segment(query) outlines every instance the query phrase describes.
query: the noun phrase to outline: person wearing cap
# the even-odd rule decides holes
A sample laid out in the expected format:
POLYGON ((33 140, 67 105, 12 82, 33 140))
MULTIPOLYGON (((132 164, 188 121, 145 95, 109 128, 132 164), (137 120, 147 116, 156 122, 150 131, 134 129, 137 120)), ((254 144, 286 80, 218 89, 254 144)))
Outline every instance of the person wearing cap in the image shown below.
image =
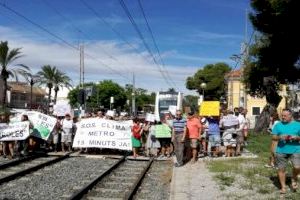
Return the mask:
POLYGON ((192 150, 192 157, 191 162, 192 164, 196 162, 197 155, 198 153, 197 149, 203 128, 199 120, 195 115, 193 111, 192 111, 188 113, 187 118, 187 122, 188 136, 190 140, 190 146, 192 150))

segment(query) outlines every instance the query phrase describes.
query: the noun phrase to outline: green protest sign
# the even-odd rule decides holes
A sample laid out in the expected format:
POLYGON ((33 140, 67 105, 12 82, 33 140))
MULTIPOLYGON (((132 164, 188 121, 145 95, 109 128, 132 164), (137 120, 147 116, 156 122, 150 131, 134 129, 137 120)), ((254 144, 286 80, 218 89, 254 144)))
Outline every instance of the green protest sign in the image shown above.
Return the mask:
POLYGON ((171 129, 168 125, 164 124, 160 124, 162 125, 155 125, 155 134, 156 138, 171 138, 171 129))
POLYGON ((49 116, 39 112, 33 111, 27 111, 22 114, 24 114, 28 115, 29 119, 33 126, 33 132, 30 134, 36 137, 38 137, 44 140, 48 140, 49 137, 57 121, 56 118, 49 116))

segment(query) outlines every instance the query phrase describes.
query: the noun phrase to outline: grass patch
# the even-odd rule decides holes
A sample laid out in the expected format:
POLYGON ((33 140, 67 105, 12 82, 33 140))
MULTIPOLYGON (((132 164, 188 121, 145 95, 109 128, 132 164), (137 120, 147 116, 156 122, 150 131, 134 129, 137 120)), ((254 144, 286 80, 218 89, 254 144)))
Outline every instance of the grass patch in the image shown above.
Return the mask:
POLYGON ((257 192, 261 194, 267 194, 271 193, 272 189, 268 187, 262 187, 258 188, 257 192))
POLYGON ((249 144, 247 147, 248 150, 257 155, 261 158, 259 159, 267 159, 268 161, 270 154, 271 137, 271 134, 267 133, 256 134, 254 133, 250 133, 249 140, 249 144))
POLYGON ((233 172, 233 173, 239 170, 240 170, 241 166, 240 167, 239 163, 243 162, 244 159, 233 159, 229 161, 224 160, 212 161, 211 162, 208 166, 211 171, 214 172, 218 173, 227 172, 233 172))
MULTIPOLYGON (((238 181, 239 188, 244 190, 253 191, 262 195, 262 198, 265 194, 268 199, 272 198, 272 194, 276 194, 278 190, 274 184, 277 182, 272 178, 277 177, 277 172, 273 169, 264 167, 264 165, 268 163, 270 155, 271 135, 269 134, 250 134, 247 150, 259 156, 256 158, 239 158, 224 160, 209 161, 207 165, 210 171, 216 173, 215 177, 218 181, 223 187, 228 187, 232 186, 235 180, 240 178, 235 178, 240 175, 244 181, 238 181)), ((296 194, 290 194, 290 197, 294 198, 294 195, 300 197, 296 194)))
POLYGON ((221 185, 226 186, 230 186, 234 183, 235 177, 231 174, 219 173, 221 174, 219 174, 215 176, 220 183, 221 185))

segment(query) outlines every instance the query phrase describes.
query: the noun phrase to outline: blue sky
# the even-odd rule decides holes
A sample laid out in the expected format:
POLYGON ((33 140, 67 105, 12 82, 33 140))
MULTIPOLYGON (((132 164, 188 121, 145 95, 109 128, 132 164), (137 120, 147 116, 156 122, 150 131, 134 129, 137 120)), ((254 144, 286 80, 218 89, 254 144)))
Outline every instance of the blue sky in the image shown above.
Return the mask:
MULTIPOLYGON (((133 71, 136 76, 136 86, 152 91, 163 90, 174 87, 187 94, 192 92, 185 88, 186 77, 191 76, 205 65, 223 61, 233 67, 236 63, 230 59, 231 55, 240 53, 241 44, 245 39, 245 11, 250 9, 249 0, 140 0, 160 52, 164 65, 162 65, 148 30, 137 0, 124 0, 125 3, 151 51, 160 65, 155 64, 129 20, 118 0, 1 0, 0 3, 20 13, 37 24, 48 30, 72 46, 77 48, 79 43, 85 43, 85 64, 86 72, 85 77, 86 81, 100 81, 106 79, 111 79, 121 85, 131 82, 133 71), (163 78, 162 73, 171 80, 167 81, 163 78), (94 10, 92 11, 86 6, 84 2, 94 10)), ((25 56, 18 61, 32 67, 32 72, 37 72, 42 65, 48 64, 55 65, 71 77, 75 86, 79 81, 79 52, 61 41, 16 15, 0 5, 0 41, 7 40, 11 48, 22 47, 22 51, 25 56)), ((248 21, 248 36, 252 30, 248 21)))

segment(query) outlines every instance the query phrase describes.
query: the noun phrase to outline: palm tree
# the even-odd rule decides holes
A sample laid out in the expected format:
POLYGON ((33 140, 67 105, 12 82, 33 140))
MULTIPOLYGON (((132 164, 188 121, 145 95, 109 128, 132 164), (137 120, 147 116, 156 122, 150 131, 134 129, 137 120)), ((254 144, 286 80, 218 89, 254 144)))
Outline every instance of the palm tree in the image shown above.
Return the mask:
POLYGON ((55 91, 54 99, 54 103, 56 103, 57 97, 58 92, 60 88, 65 87, 69 89, 72 88, 70 76, 69 78, 65 73, 60 71, 61 70, 57 70, 55 75, 54 78, 54 93, 55 91))
POLYGON ((8 87, 7 82, 7 81, 10 77, 15 78, 17 82, 19 79, 19 75, 26 77, 27 74, 30 73, 30 69, 28 67, 19 65, 19 68, 16 68, 16 66, 11 66, 11 64, 19 58, 22 57, 21 52, 21 48, 17 48, 10 50, 8 46, 8 42, 6 40, 5 42, 1 41, 0 44, 0 53, 1 79, 3 82, 3 94, 1 102, 1 106, 2 105, 4 109, 6 106, 6 95, 8 87))
POLYGON ((49 107, 51 100, 51 95, 52 89, 55 83, 55 74, 57 73, 57 69, 54 65, 53 67, 49 65, 43 65, 41 71, 37 72, 37 75, 40 77, 38 83, 41 85, 45 85, 48 89, 48 94, 47 111, 49 111, 49 107))

